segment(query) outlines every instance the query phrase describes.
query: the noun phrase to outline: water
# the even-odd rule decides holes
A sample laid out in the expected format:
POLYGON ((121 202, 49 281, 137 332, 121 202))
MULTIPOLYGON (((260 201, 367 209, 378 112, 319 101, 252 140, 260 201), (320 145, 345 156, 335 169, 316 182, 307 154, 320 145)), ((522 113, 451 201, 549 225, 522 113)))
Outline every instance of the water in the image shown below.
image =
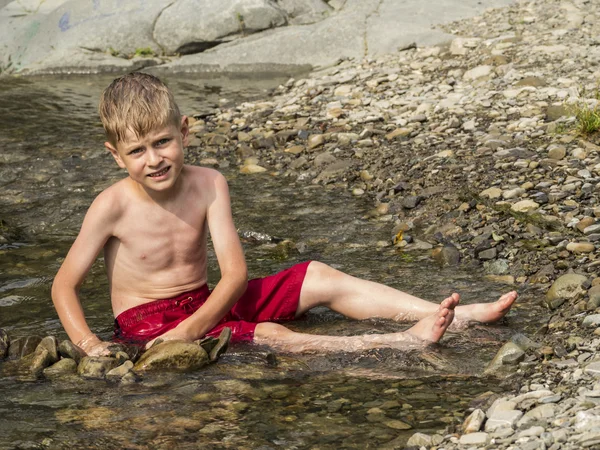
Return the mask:
MULTIPOLYGON (((389 441, 403 443, 414 431, 434 431, 459 422, 471 399, 485 391, 499 389, 496 381, 477 378, 504 340, 517 331, 533 331, 543 315, 533 299, 524 294, 504 325, 475 327, 446 335, 443 344, 424 351, 373 350, 357 354, 315 355, 288 355, 252 346, 236 346, 215 365, 194 374, 151 374, 140 385, 122 386, 76 379, 53 382, 26 383, 7 377, 0 380, 0 448, 166 448, 380 448, 389 441)), ((96 110, 97 97, 112 77, 4 79, 0 90, 0 234, 6 238, 0 241, 0 325, 13 337, 35 334, 65 337, 50 300, 50 284, 79 228, 88 205, 101 190, 124 176, 103 146, 103 136, 96 110)), ((437 268, 426 254, 403 254, 392 248, 379 248, 376 243, 390 238, 391 223, 369 217, 370 201, 318 186, 298 184, 274 175, 239 175, 235 169, 225 169, 232 195, 234 219, 240 231, 258 232, 303 244, 304 253, 281 254, 274 244, 244 241, 250 276, 263 276, 307 259, 320 260, 354 275, 393 286, 437 302, 452 291, 462 292, 464 303, 495 300, 506 288, 486 281, 474 271, 437 268)), ((207 80, 179 77, 168 80, 184 113, 209 112, 217 105, 260 97, 283 80, 207 80)), ((381 320, 351 321, 321 308, 290 327, 307 332, 340 335, 404 330, 406 325, 381 320)), ((98 260, 80 291, 90 327, 107 339, 111 335, 112 319, 103 264, 98 260)), ((218 281, 215 257, 211 255, 210 283, 218 281)), ((192 162, 207 156, 195 151, 186 156, 192 162)))

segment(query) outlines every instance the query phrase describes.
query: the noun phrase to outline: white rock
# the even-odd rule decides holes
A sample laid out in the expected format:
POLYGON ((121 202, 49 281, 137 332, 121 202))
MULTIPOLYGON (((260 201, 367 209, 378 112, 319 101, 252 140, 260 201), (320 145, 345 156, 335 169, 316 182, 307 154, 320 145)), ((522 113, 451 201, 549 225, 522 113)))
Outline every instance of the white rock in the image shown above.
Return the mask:
POLYGON ((484 77, 489 76, 493 70, 493 66, 486 65, 482 65, 474 68, 464 73, 463 79, 467 81, 472 81, 484 77))

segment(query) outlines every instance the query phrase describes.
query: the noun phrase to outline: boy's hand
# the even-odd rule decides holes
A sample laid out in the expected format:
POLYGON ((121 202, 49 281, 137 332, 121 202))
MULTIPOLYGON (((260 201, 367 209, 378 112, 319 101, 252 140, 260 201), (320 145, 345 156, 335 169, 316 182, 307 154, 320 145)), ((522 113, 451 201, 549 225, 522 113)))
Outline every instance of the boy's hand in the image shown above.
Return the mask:
POLYGON ((91 334, 79 341, 76 345, 80 348, 89 356, 109 356, 111 353, 108 346, 115 345, 111 342, 107 342, 101 341, 95 334, 91 334))

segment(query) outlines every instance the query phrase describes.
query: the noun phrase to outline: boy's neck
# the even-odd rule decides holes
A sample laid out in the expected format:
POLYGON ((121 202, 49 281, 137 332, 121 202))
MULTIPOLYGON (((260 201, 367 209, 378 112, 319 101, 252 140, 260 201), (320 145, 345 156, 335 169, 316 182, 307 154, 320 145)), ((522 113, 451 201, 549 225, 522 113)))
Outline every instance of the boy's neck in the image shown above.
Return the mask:
POLYGON ((185 174, 185 166, 184 166, 175 183, 170 189, 162 191, 153 190, 148 188, 129 177, 130 182, 135 192, 143 199, 153 202, 162 206, 168 205, 174 202, 178 199, 183 187, 185 174))

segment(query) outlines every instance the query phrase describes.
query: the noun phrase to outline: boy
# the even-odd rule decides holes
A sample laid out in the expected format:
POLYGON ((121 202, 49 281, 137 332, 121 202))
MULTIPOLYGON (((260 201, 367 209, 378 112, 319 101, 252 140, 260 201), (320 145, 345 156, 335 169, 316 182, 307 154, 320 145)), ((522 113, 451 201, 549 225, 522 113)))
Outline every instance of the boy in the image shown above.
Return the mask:
POLYGON ((106 189, 94 200, 85 217, 79 234, 55 278, 52 289, 52 299, 69 338, 89 355, 105 354, 110 343, 102 342, 87 326, 78 295, 79 288, 99 252, 103 249, 115 322, 115 339, 149 346, 156 338, 194 341, 206 335, 217 335, 224 326, 232 328, 232 341, 252 341, 291 351, 324 351, 355 350, 386 346, 400 347, 439 341, 455 316, 462 321, 492 322, 504 316, 516 299, 516 292, 505 294, 496 303, 459 306, 459 294, 452 294, 439 306, 385 286, 349 276, 319 262, 302 263, 273 276, 248 282, 244 254, 233 222, 226 179, 217 170, 183 165, 183 149, 188 143, 188 119, 181 115, 169 89, 158 78, 142 73, 132 73, 116 79, 103 93, 100 104, 100 114, 107 136, 106 147, 120 167, 127 170, 129 176, 106 189), (294 319, 316 306, 326 306, 353 319, 376 317, 420 321, 404 333, 345 337, 319 336, 296 333, 274 322, 294 319), (212 292, 207 288, 207 236, 210 232, 222 277, 212 292))

